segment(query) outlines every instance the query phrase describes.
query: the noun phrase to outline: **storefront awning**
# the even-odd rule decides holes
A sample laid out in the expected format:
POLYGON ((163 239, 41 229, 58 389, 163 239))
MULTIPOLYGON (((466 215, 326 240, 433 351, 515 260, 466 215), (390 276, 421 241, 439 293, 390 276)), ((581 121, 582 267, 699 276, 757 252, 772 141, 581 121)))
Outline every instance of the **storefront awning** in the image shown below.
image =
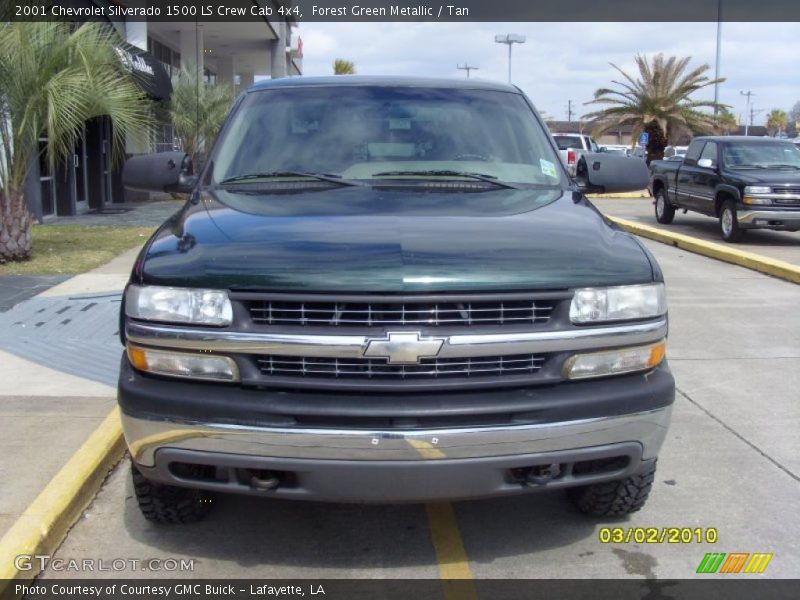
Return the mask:
POLYGON ((163 65, 148 52, 125 42, 120 42, 115 46, 123 64, 129 69, 139 87, 154 99, 159 100, 168 99, 172 92, 172 84, 169 76, 163 65))

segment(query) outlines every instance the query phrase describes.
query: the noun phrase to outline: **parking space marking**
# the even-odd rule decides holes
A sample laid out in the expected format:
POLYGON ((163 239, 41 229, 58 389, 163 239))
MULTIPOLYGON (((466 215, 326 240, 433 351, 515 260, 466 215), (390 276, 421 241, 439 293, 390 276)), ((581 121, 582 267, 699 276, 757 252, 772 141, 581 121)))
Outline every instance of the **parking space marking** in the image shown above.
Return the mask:
POLYGON ((443 580, 444 596, 446 600, 471 600, 478 599, 469 562, 463 543, 455 514, 451 503, 428 503, 426 507, 429 527, 438 565, 440 578, 443 580))

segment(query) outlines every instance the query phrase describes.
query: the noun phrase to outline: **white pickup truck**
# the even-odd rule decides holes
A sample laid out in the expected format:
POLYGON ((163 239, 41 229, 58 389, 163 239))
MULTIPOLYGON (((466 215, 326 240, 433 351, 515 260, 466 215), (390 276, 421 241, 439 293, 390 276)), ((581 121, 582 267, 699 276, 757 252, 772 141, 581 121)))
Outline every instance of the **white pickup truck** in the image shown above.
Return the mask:
POLYGON ((591 136, 582 134, 572 133, 554 133, 552 136, 556 143, 559 150, 559 153, 570 174, 574 176, 577 163, 581 155, 587 152, 598 152, 599 148, 597 144, 591 136))

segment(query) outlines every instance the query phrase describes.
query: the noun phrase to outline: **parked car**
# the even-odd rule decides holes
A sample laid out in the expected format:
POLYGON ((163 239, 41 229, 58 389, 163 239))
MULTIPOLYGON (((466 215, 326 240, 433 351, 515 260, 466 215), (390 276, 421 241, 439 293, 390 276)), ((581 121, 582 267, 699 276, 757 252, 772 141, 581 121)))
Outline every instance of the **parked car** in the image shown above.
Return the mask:
POLYGON ((410 502, 522 494, 538 490, 567 488, 580 510, 593 515, 620 515, 640 510, 649 494, 674 395, 674 382, 664 357, 668 318, 662 273, 652 254, 633 236, 611 225, 583 196, 586 191, 610 192, 643 189, 649 174, 642 162, 603 153, 586 153, 570 178, 545 125, 527 98, 514 86, 477 81, 355 77, 281 78, 254 84, 238 99, 202 171, 195 175, 182 152, 129 158, 122 177, 131 189, 187 192, 190 200, 147 241, 133 268, 121 311, 122 362, 117 394, 132 465, 133 489, 144 517, 156 522, 189 522, 205 515, 212 492, 236 492, 268 498, 346 502, 410 502))
POLYGON ((688 146, 667 146, 664 151, 664 158, 667 159, 672 158, 677 156, 681 157, 685 156, 688 146))
POLYGON ((692 141, 682 162, 658 161, 651 163, 650 189, 655 198, 655 213, 658 223, 667 224, 672 222, 677 209, 690 210, 718 218, 721 237, 728 242, 740 242, 747 229, 766 229, 796 231, 800 228, 800 150, 793 143, 772 138, 760 138, 740 136, 697 137, 692 141))
POLYGON ((560 155, 570 174, 574 175, 578 161, 583 154, 589 152, 599 152, 599 147, 591 136, 582 134, 562 133, 554 133, 552 136, 558 147, 560 155))

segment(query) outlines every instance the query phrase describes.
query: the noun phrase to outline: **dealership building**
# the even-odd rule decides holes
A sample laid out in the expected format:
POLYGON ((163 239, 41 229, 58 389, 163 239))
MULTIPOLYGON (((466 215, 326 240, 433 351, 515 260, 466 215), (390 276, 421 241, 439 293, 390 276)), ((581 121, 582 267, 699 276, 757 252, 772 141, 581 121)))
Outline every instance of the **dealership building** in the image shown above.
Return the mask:
MULTIPOLYGON (((192 67, 201 70, 207 83, 231 86, 235 93, 247 88, 256 78, 296 76, 302 74, 302 44, 294 29, 295 24, 264 18, 239 22, 171 22, 108 20, 121 36, 118 51, 124 63, 137 75, 136 80, 152 101, 167 102, 172 90, 172 82, 182 67, 192 67)), ((92 211, 116 212, 114 205, 137 198, 125 193, 121 183, 121 166, 112 162, 111 151, 112 123, 104 117, 86 122, 72 155, 66 161, 51 165, 42 151, 31 167, 25 193, 30 211, 40 222, 57 216, 74 215, 92 211)), ((125 150, 127 155, 173 149, 176 143, 169 123, 158 123, 149 147, 137 147, 131 140, 125 150)), ((67 0, 73 6, 102 6, 109 15, 109 7, 120 5, 146 7, 148 0, 67 0)), ((273 6, 272 14, 277 14, 278 0, 252 0, 254 5, 273 6)), ((43 137, 39 139, 40 150, 44 149, 47 139, 43 137)))

